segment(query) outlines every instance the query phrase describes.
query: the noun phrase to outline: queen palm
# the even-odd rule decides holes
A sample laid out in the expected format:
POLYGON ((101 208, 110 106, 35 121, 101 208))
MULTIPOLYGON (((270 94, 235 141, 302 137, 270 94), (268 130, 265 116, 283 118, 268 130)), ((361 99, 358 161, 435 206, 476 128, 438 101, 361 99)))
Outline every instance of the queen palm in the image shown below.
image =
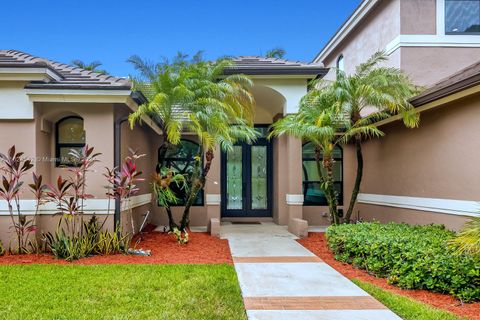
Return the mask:
MULTIPOLYGON (((349 128, 360 128, 367 124, 374 125, 376 121, 396 114, 400 114, 406 127, 413 128, 419 125, 419 115, 408 100, 418 92, 418 88, 413 85, 408 77, 400 69, 378 66, 388 59, 383 52, 377 52, 367 61, 358 66, 355 73, 347 76, 342 70, 337 70, 337 79, 331 84, 335 97, 336 103, 349 120, 349 128)), ((346 136, 355 145, 357 162, 356 178, 349 205, 345 218, 346 223, 350 221, 360 188, 363 172, 363 162, 362 143, 366 138, 360 131, 355 134, 346 136)), ((378 133, 382 133, 377 128, 378 133)))
POLYGON ((102 74, 108 74, 107 71, 98 69, 102 64, 100 61, 93 61, 90 63, 85 63, 84 61, 76 59, 76 60, 71 61, 72 65, 73 65, 79 68, 90 71, 102 74))
MULTIPOLYGON (((239 139, 252 140, 255 135, 252 127, 253 109, 253 98, 249 90, 252 85, 251 80, 242 75, 223 76, 224 69, 231 65, 230 60, 221 60, 214 62, 206 62, 201 60, 201 54, 196 55, 189 62, 184 55, 179 54, 171 64, 167 61, 161 63, 153 64, 143 60, 137 56, 132 56, 129 60, 140 73, 140 77, 133 79, 135 88, 143 93, 147 99, 147 103, 143 104, 130 117, 131 126, 145 116, 152 118, 159 126, 163 133, 159 151, 159 168, 164 167, 164 161, 167 151, 174 145, 179 144, 183 132, 191 132, 197 135, 202 146, 202 154, 198 155, 193 175, 187 178, 187 194, 185 210, 180 225, 175 224, 169 205, 165 205, 169 219, 170 229, 179 228, 183 230, 188 227, 190 208, 199 192, 205 185, 206 179, 212 163, 215 148, 218 144, 224 149, 228 149, 239 139), (200 159, 205 157, 205 163, 202 168, 200 159)), ((156 176, 159 180, 163 181, 169 177, 156 176)))

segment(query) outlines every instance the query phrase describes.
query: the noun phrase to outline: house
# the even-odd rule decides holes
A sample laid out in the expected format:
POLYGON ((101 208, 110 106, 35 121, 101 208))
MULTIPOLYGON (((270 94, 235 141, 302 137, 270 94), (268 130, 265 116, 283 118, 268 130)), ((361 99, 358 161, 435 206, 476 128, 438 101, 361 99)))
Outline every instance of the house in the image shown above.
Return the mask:
MULTIPOLYGON (((406 129, 395 117, 382 122, 380 128, 386 133, 385 137, 367 142, 364 146, 364 177, 358 204, 355 210, 356 217, 361 219, 415 223, 441 223, 452 229, 459 229, 469 217, 478 214, 480 172, 476 163, 480 141, 478 102, 478 86, 480 51, 480 1, 434 0, 364 0, 314 59, 314 63, 323 63, 327 68, 338 67, 348 73, 353 72, 356 65, 367 59, 376 51, 383 50, 389 55, 388 65, 399 68, 406 72, 416 84, 429 89, 411 101, 422 116, 419 129, 406 129)), ((344 149, 344 203, 348 203, 354 179, 355 157, 347 145, 344 149)), ((325 78, 335 77, 331 71, 325 78)), ((316 220, 309 223, 318 224, 323 222, 316 220)))
MULTIPOLYGON (((126 117, 145 100, 141 94, 132 91, 132 84, 127 80, 99 74, 37 57, 16 50, 1 50, 0 55, 0 128, 2 135, 0 150, 4 152, 13 144, 35 163, 34 172, 42 175, 46 182, 53 183, 59 174, 65 174, 64 167, 69 165, 68 153, 71 148, 79 148, 86 144, 101 152, 100 161, 88 176, 88 190, 95 198, 86 201, 86 214, 109 215, 109 227, 119 222, 124 230, 137 232, 145 213, 150 210, 152 223, 166 225, 166 214, 155 202, 150 191, 148 174, 155 171, 161 131, 150 119, 144 119, 143 124, 131 130, 126 117), (134 217, 132 227, 126 208, 109 202, 105 194, 104 167, 118 166, 123 158, 127 155, 130 147, 147 156, 140 159, 138 165, 146 174, 146 180, 139 183, 140 191, 130 202, 134 217)), ((297 111, 299 99, 307 92, 308 81, 326 74, 327 70, 323 65, 257 57, 240 57, 235 60, 235 66, 227 70, 228 74, 240 73, 249 75, 254 81, 252 92, 256 102, 254 123, 263 136, 253 145, 238 145, 232 153, 221 155, 218 150, 205 188, 192 209, 191 222, 193 226, 205 226, 212 217, 228 219, 256 219, 273 220, 281 224, 287 224, 290 216, 302 217, 302 181, 301 142, 285 136, 274 141, 266 140, 267 128, 276 118, 297 111)), ((185 169, 185 164, 192 160, 181 156, 198 147, 195 136, 186 134, 178 147, 180 152, 171 152, 166 159, 173 165, 185 169)), ((58 222, 55 207, 48 204, 41 207, 38 228, 42 231, 54 230, 58 222)), ((8 244, 10 219, 6 202, 0 201, 0 232, 2 241, 8 244)), ((26 192, 22 195, 21 206, 23 213, 32 215, 35 211, 33 197, 26 192)), ((172 212, 177 216, 182 213, 182 206, 175 206, 172 212)))
MULTIPOLYGON (((254 123, 261 136, 253 145, 239 144, 228 154, 217 150, 205 189, 200 194, 191 212, 191 226, 206 226, 213 217, 226 221, 269 221, 294 227, 293 221, 306 220, 310 226, 329 224, 326 203, 316 171, 312 145, 287 136, 266 140, 268 126, 278 118, 297 111, 300 99, 307 92, 309 80, 324 77, 329 80, 336 75, 330 69, 336 67, 352 73, 355 66, 379 50, 385 50, 391 57, 387 64, 403 69, 417 84, 430 88, 411 101, 421 114, 421 127, 407 130, 395 116, 378 123, 387 136, 364 143, 365 164, 363 184, 354 216, 359 219, 416 223, 444 223, 447 227, 457 229, 478 211, 476 186, 480 180, 480 171, 474 160, 480 155, 480 113, 476 112, 480 88, 480 34, 480 5, 480 1, 430 0, 364 0, 311 63, 250 56, 235 58, 233 67, 226 70, 227 74, 243 73, 250 76, 254 83, 252 92, 256 102, 254 123)), ((88 144, 101 153, 101 161, 88 176, 89 191, 96 198, 87 200, 86 214, 109 215, 109 227, 119 222, 125 230, 137 232, 145 212, 151 211, 150 221, 158 225, 167 225, 166 213, 156 203, 149 188, 148 173, 155 170, 161 132, 154 122, 145 118, 142 124, 131 130, 127 121, 127 115, 144 102, 144 96, 133 91, 130 81, 88 71, 13 50, 0 50, 0 151, 5 152, 13 144, 27 156, 35 160, 35 171, 52 183, 62 171, 61 166, 68 165, 67 150, 88 144), (133 227, 129 223, 128 210, 123 206, 109 204, 104 191, 103 168, 117 166, 127 154, 130 147, 147 155, 138 161, 147 179, 139 183, 140 191, 128 204, 133 210, 133 227)), ((356 162, 352 146, 347 145, 335 151, 335 186, 340 195, 340 207, 348 203, 355 175, 356 162)), ((167 161, 183 170, 198 146, 195 136, 185 134, 176 152, 169 153, 167 161)), ((52 230, 59 222, 53 207, 45 204, 40 211, 39 228, 43 231, 52 230)), ((4 201, 0 201, 0 239, 6 244, 9 240, 9 223, 8 210, 4 201)), ((34 214, 32 197, 26 192, 21 199, 25 214, 34 214)), ((178 217, 182 212, 181 202, 172 212, 178 217)))

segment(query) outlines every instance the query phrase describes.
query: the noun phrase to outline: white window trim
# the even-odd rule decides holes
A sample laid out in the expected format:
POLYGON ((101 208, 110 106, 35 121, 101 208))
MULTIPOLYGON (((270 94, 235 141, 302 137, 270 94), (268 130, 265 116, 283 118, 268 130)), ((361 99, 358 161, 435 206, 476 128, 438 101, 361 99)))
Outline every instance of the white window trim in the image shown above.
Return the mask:
POLYGON ((402 196, 375 194, 370 194, 360 193, 358 196, 358 203, 400 208, 423 211, 452 215, 474 217, 478 217, 480 214, 480 201, 456 200, 452 199, 430 198, 418 197, 402 196))
POLYGON ((436 34, 440 36, 445 36, 445 0, 436 0, 436 34))

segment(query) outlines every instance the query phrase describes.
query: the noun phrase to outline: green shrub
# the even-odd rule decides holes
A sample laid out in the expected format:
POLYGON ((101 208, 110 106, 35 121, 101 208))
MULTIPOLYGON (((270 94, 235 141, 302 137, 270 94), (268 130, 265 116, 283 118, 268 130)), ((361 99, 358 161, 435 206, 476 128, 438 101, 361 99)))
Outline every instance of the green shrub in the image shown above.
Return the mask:
POLYGON ((328 244, 338 260, 352 264, 356 267, 363 269, 374 275, 387 278, 389 282, 402 288, 411 289, 424 289, 444 293, 448 293, 466 302, 480 300, 480 258, 467 254, 457 255, 448 247, 448 242, 455 237, 455 233, 447 230, 442 226, 435 225, 423 226, 412 226, 405 224, 358 223, 358 224, 332 226, 327 229, 327 236, 328 244))

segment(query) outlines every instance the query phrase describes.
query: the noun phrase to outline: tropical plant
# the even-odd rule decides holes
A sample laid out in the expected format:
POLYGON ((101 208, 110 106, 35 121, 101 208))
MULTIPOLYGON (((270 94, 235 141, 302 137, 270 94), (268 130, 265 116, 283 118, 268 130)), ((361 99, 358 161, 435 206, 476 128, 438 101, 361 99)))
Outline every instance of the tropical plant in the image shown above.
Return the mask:
POLYGON ((37 204, 37 211, 33 219, 29 219, 22 212, 20 205, 20 196, 24 182, 22 178, 29 170, 33 168, 33 164, 31 160, 25 159, 22 152, 16 152, 15 146, 12 146, 6 154, 0 153, 0 159, 3 163, 1 169, 3 173, 1 178, 3 183, 0 187, 0 197, 6 201, 12 223, 12 227, 15 231, 16 235, 17 248, 16 253, 29 253, 28 244, 30 235, 36 231, 36 217, 38 210, 38 206, 43 197, 45 188, 41 183, 41 176, 33 175, 34 181, 33 189, 36 196, 37 204))
POLYGON ((469 221, 465 225, 455 238, 448 243, 455 249, 458 254, 470 254, 480 256, 480 216, 478 217, 474 217, 469 221))
POLYGON ((4 255, 6 251, 1 241, 0 242, 0 256, 4 255))
MULTIPOLYGON (((146 155, 142 154, 138 155, 134 150, 130 149, 130 155, 125 158, 124 162, 118 171, 117 168, 111 169, 106 168, 107 172, 103 175, 106 177, 109 184, 107 187, 107 196, 109 200, 109 205, 111 199, 118 200, 123 206, 128 208, 131 221, 132 233, 135 233, 135 229, 132 211, 130 204, 130 200, 132 196, 138 193, 139 189, 136 184, 144 179, 138 177, 143 173, 137 169, 136 161, 146 155)), ((102 229, 106 221, 106 218, 101 226, 102 229)))
POLYGON ((170 200, 166 202, 175 203, 168 189, 172 182, 179 182, 183 178, 176 177, 171 168, 165 168, 165 155, 172 146, 179 144, 183 132, 191 132, 196 134, 203 148, 197 159, 192 177, 185 177, 187 194, 185 209, 179 225, 173 220, 170 205, 165 206, 169 220, 170 230, 179 229, 183 232, 188 227, 190 208, 200 190, 205 186, 206 178, 211 166, 217 144, 224 150, 230 149, 237 140, 252 140, 256 135, 252 123, 253 114, 252 110, 253 98, 249 90, 253 84, 246 76, 240 75, 224 76, 224 69, 232 65, 232 61, 224 59, 213 62, 203 61, 200 52, 188 61, 185 55, 178 54, 172 63, 166 62, 153 64, 143 60, 136 55, 128 59, 140 73, 140 77, 134 79, 135 88, 145 95, 148 101, 129 117, 132 126, 144 116, 149 116, 158 124, 163 133, 159 151, 159 164, 154 183, 162 193, 156 197, 170 200), (200 159, 204 158, 206 163, 202 166, 200 159))
POLYGON ((388 58, 384 52, 377 52, 364 63, 357 66, 355 74, 348 75, 341 70, 337 70, 337 79, 330 84, 336 97, 336 105, 348 116, 350 128, 358 127, 357 132, 349 137, 349 142, 353 142, 356 150, 357 166, 356 177, 348 209, 345 216, 345 221, 349 222, 351 218, 360 188, 363 174, 363 163, 362 142, 372 136, 359 129, 366 124, 374 126, 378 136, 381 131, 377 128, 375 123, 392 115, 400 114, 406 127, 415 128, 419 123, 419 114, 408 100, 420 91, 414 86, 408 76, 399 69, 381 66, 388 58))
POLYGON ((95 72, 101 74, 107 75, 108 74, 106 70, 101 69, 97 69, 103 64, 99 61, 94 61, 89 63, 85 63, 84 61, 76 59, 71 61, 71 64, 79 68, 90 71, 95 72))
POLYGON ((274 58, 281 59, 285 57, 286 52, 287 51, 280 47, 276 47, 272 49, 267 51, 267 52, 265 55, 265 57, 270 58, 274 58))

